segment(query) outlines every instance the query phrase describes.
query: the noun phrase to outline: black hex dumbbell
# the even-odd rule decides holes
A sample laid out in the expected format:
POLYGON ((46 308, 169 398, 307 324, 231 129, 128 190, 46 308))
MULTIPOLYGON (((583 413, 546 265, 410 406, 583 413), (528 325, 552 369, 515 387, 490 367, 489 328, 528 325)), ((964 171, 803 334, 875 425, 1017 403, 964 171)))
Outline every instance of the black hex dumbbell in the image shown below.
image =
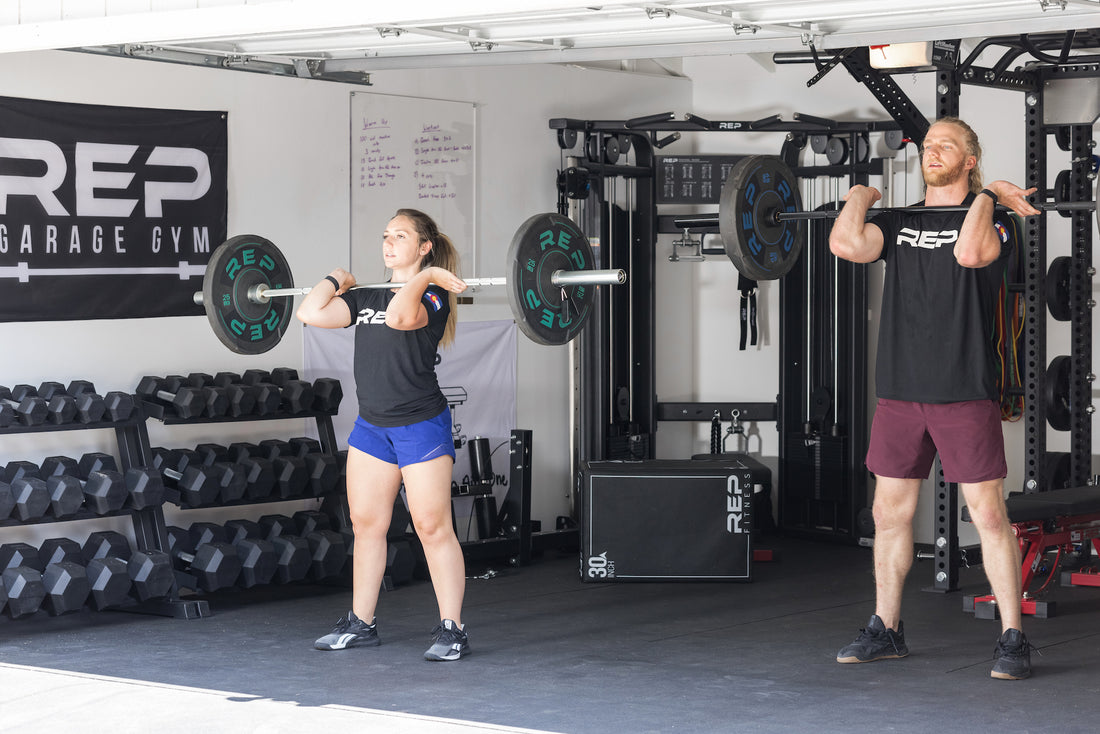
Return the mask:
POLYGON ((226 497, 241 498, 246 488, 244 475, 228 463, 220 463, 204 467, 200 462, 187 466, 182 472, 168 468, 162 470, 163 476, 174 482, 175 487, 180 493, 181 506, 194 507, 211 505, 226 497))
POLYGON ((325 513, 314 510, 303 510, 295 513, 292 518, 299 536, 306 538, 311 550, 311 565, 310 576, 316 580, 323 580, 339 575, 348 559, 347 541, 343 535, 331 527, 331 518, 325 513))
POLYGON ((248 481, 246 469, 233 460, 227 447, 212 443, 204 443, 196 446, 195 450, 203 466, 220 467, 224 472, 219 481, 220 485, 220 503, 225 504, 241 500, 246 494, 248 487, 248 481))
POLYGON ((199 387, 211 387, 226 397, 226 414, 233 417, 251 416, 255 411, 256 392, 252 387, 239 384, 239 377, 236 382, 232 381, 236 374, 221 372, 214 376, 204 373, 191 373, 187 379, 189 384, 199 387))
POLYGON ((343 396, 341 384, 337 378, 326 378, 322 377, 315 380, 313 384, 314 400, 314 409, 320 412, 334 414, 338 412, 343 396))
POLYGON ((36 394, 47 402, 47 421, 56 424, 67 424, 73 422, 77 415, 77 405, 75 399, 65 391, 65 386, 55 381, 44 381, 37 389, 36 394))
POLYGON ((247 385, 254 385, 257 389, 257 412, 262 415, 276 412, 280 410, 293 414, 309 412, 313 410, 314 396, 313 387, 309 382, 298 379, 297 372, 291 368, 281 367, 268 372, 264 370, 254 369, 247 370, 242 376, 242 382, 247 385), (274 405, 277 396, 279 405, 274 405))
POLYGON ((289 380, 284 384, 279 386, 282 393, 283 406, 291 415, 312 412, 315 397, 312 384, 307 381, 301 380, 289 380))
POLYGON ((83 607, 91 592, 91 585, 88 578, 86 567, 73 561, 64 561, 47 565, 42 575, 45 595, 41 606, 52 616, 57 616, 78 611, 83 607))
POLYGON ((0 480, 9 484, 17 479, 27 476, 40 477, 40 467, 32 462, 21 460, 15 460, 7 463, 0 472, 0 480))
POLYGON ((71 561, 82 564, 84 560, 82 546, 71 538, 63 537, 45 539, 37 552, 44 565, 65 561, 71 561))
POLYGON ((241 575, 238 580, 238 585, 245 588, 272 583, 279 566, 280 559, 274 543, 263 538, 261 529, 257 522, 249 520, 230 520, 225 525, 225 531, 229 543, 235 547, 242 565, 241 575))
POLYGON ((298 371, 293 368, 287 367, 277 367, 270 371, 270 381, 275 384, 281 387, 288 383, 299 379, 298 371))
POLYGON ((310 548, 311 556, 311 576, 316 580, 323 580, 339 575, 347 561, 347 549, 345 539, 340 533, 330 529, 324 529, 311 532, 305 536, 310 548))
POLYGON ((281 515, 264 515, 258 521, 263 538, 271 542, 275 547, 278 560, 276 573, 274 579, 275 583, 288 583, 305 579, 309 574, 312 564, 312 555, 308 540, 295 534, 295 525, 291 518, 281 515))
MULTIPOLYGON (((8 486, 12 499, 12 506, 7 513, 24 522, 35 520, 44 517, 50 506, 50 492, 40 474, 40 468, 32 462, 24 461, 13 461, 8 463, 0 474, 0 484, 8 486)), ((0 504, 7 504, 5 500, 0 500, 0 504)))
POLYGON ((278 557, 273 542, 261 538, 261 529, 256 522, 244 520, 235 520, 227 522, 224 527, 211 523, 195 523, 189 529, 189 539, 192 546, 200 549, 202 545, 214 542, 227 543, 235 548, 241 566, 240 575, 236 582, 239 587, 246 588, 270 583, 278 569, 278 557))
POLYGON ((219 492, 213 472, 208 472, 203 468, 201 459, 195 451, 187 449, 168 449, 156 447, 152 449, 154 457, 153 466, 162 476, 166 484, 179 492, 178 502, 182 505, 197 506, 213 504, 217 499, 219 492))
POLYGON ((245 496, 251 500, 258 500, 265 499, 271 495, 276 485, 276 475, 273 463, 263 455, 263 451, 254 443, 238 442, 230 445, 227 450, 228 460, 238 466, 245 476, 246 482, 245 496))
POLYGON ((91 585, 83 562, 80 545, 68 538, 52 538, 43 542, 39 551, 41 562, 44 566, 43 583, 45 590, 45 597, 42 605, 50 615, 55 616, 76 611, 83 607, 91 592, 91 585))
POLYGON ((165 552, 153 549, 140 549, 133 552, 127 563, 127 572, 132 584, 133 596, 142 602, 167 596, 175 586, 175 579, 169 555, 165 552))
POLYGON ((10 484, 0 480, 0 521, 7 519, 11 514, 15 506, 15 499, 13 491, 10 484))
POLYGON ((271 461, 276 477, 276 481, 273 494, 285 499, 304 496, 308 494, 310 483, 310 471, 306 460, 296 455, 295 451, 288 442, 280 439, 267 439, 260 442, 259 451, 261 457, 271 461))
POLYGON ((133 509, 138 510, 159 506, 163 504, 165 497, 165 488, 160 475, 150 467, 129 467, 123 475, 124 482, 128 497, 127 506, 133 509))
POLYGON ((260 369, 248 369, 240 377, 240 381, 244 384, 253 385, 261 383, 272 383, 271 374, 269 371, 260 369))
MULTIPOLYGON (((258 390, 255 385, 243 384, 241 375, 231 372, 218 372, 213 378, 214 385, 225 389, 229 402, 228 414, 235 417, 247 416, 257 413, 258 390)), ((272 412, 278 409, 277 405, 267 412, 272 412)))
POLYGON ((128 496, 125 478, 118 470, 117 462, 111 455, 100 452, 88 452, 83 455, 78 463, 76 475, 81 484, 87 506, 99 515, 106 515, 120 511, 125 506, 128 496))
MULTIPOLYGON (((167 530, 169 547, 168 552, 177 568, 184 573, 180 580, 180 586, 210 592, 234 585, 241 571, 241 563, 235 548, 224 540, 210 540, 199 545, 192 545, 190 533, 176 526, 169 526, 167 530)), ((224 539, 224 530, 221 535, 224 539)))
POLYGON ((105 417, 112 422, 119 422, 129 420, 134 413, 135 403, 133 396, 128 393, 119 391, 110 391, 104 395, 104 401, 106 409, 105 417))
POLYGON ((44 569, 41 555, 38 549, 26 543, 20 542, 14 542, 0 545, 0 569, 4 569, 21 566, 32 568, 40 572, 44 569))
POLYGON ((130 601, 133 584, 129 571, 129 561, 109 556, 88 561, 85 567, 91 590, 88 604, 97 611, 124 606, 130 601))
POLYGON ((185 385, 186 378, 171 376, 164 378, 145 376, 139 382, 136 391, 137 395, 147 401, 171 405, 180 418, 189 419, 201 417, 219 417, 225 415, 228 405, 226 396, 212 387, 196 387, 185 385))
POLYGON ((45 587, 42 580, 43 565, 38 550, 25 543, 10 543, 0 546, 0 585, 5 589, 7 598, 6 612, 13 619, 27 616, 36 612, 40 607, 45 596, 45 587))
POLYGON ((74 398, 77 412, 76 419, 83 424, 94 423, 102 421, 107 413, 107 404, 105 398, 97 393, 94 385, 90 381, 76 380, 71 382, 66 389, 66 393, 74 398))
POLYGON ((154 549, 132 549, 124 536, 114 531, 92 532, 82 547, 81 552, 91 580, 93 597, 97 594, 97 581, 105 588, 96 601, 96 608, 118 605, 122 587, 126 588, 127 598, 133 595, 139 602, 166 596, 172 590, 175 580, 168 554, 154 549), (118 577, 120 570, 125 576, 125 584, 118 577))
POLYGON ((36 612, 41 605, 46 593, 41 573, 35 569, 20 566, 6 569, 0 573, 0 585, 4 590, 6 601, 5 611, 13 619, 27 616, 36 612))
POLYGON ((291 455, 300 457, 306 462, 306 466, 309 477, 309 485, 310 495, 319 496, 334 491, 338 488, 340 476, 340 466, 336 456, 323 453, 320 443, 315 439, 307 437, 298 437, 288 440, 287 445, 291 455))
POLYGON ((340 533, 314 525, 315 529, 303 537, 299 532, 299 523, 283 514, 262 516, 258 522, 265 538, 275 543, 280 557, 280 569, 276 576, 282 583, 308 577, 319 581, 337 575, 347 561, 347 549, 345 541, 340 533), (294 559, 295 565, 291 569, 289 559, 294 559), (308 561, 301 558, 303 548, 308 561))
POLYGON ((47 401, 36 395, 36 391, 30 385, 17 385, 13 390, 0 385, 0 428, 9 425, 17 421, 28 426, 42 425, 47 419, 49 412, 47 401))

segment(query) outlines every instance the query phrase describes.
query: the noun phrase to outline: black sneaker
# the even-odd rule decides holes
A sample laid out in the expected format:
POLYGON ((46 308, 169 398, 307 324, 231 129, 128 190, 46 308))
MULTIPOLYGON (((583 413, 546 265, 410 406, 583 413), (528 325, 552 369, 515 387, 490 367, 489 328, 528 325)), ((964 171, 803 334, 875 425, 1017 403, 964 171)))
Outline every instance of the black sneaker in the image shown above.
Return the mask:
POLYGON ((1031 646, 1023 632, 1016 629, 1009 629, 1004 632, 999 639, 994 652, 996 661, 991 672, 991 677, 1000 679, 1013 680, 1025 679, 1030 676, 1031 670, 1030 656, 1031 646))
POLYGON ((433 644, 425 653, 425 659, 431 661, 454 661, 469 653, 469 648, 467 634, 464 628, 460 628, 453 620, 444 619, 432 630, 433 644))
POLYGON ((340 618, 331 632, 315 641, 314 647, 319 650, 331 651, 360 646, 376 646, 381 645, 374 620, 368 625, 356 616, 353 611, 349 611, 346 616, 340 618))
POLYGON ((905 657, 909 652, 904 640, 903 624, 899 621, 896 630, 886 629, 881 619, 876 615, 872 615, 866 628, 862 628, 856 640, 839 651, 837 658, 838 663, 862 663, 885 659, 893 659, 905 657))

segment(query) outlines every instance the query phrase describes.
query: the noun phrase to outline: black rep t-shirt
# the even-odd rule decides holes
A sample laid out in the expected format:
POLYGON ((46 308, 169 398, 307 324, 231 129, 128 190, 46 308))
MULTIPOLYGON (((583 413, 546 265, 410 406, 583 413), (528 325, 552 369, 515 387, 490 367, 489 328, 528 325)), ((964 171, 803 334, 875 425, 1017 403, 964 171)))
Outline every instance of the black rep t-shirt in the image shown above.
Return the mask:
POLYGON ((341 295, 352 311, 355 331, 354 369, 360 417, 373 424, 386 427, 407 425, 435 417, 448 408, 447 400, 439 389, 435 368, 438 345, 444 333, 450 307, 446 291, 434 285, 429 285, 421 300, 428 314, 428 325, 414 330, 397 330, 385 325, 386 308, 395 295, 391 290, 375 289, 357 289, 341 295))
MULTIPOLYGON (((884 243, 881 257, 885 265, 876 375, 877 397, 927 403, 944 403, 998 398, 993 335, 998 293, 1012 246, 1009 214, 995 212, 992 224, 997 230, 1003 248, 997 261, 983 268, 967 268, 958 264, 953 252, 966 212, 915 213, 896 210, 883 212, 870 221, 883 232, 884 243)), ((969 194, 963 204, 969 206, 975 195, 969 194)))

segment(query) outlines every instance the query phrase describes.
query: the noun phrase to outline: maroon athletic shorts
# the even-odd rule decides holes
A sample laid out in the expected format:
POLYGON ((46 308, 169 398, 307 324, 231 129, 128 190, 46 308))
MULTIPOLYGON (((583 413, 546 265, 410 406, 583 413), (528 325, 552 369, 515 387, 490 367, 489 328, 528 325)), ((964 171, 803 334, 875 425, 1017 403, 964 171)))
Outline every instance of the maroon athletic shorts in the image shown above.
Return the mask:
POLYGON ((867 468, 876 475, 895 478, 928 478, 937 450, 947 482, 974 483, 1006 477, 1007 471, 999 405, 990 399, 941 404, 918 403, 879 398, 873 419, 866 461, 867 468))

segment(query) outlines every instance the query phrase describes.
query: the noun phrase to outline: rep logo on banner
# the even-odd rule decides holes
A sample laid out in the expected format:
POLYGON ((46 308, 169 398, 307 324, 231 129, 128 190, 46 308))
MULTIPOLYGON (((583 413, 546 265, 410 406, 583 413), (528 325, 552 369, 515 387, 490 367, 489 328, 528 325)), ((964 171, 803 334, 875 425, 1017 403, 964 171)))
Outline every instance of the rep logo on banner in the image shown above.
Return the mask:
MULTIPOLYGON (((60 146, 48 140, 0 137, 0 158, 28 174, 0 174, 0 215, 8 215, 9 197, 30 197, 46 216, 103 219, 128 219, 142 203, 141 212, 146 219, 163 218, 165 201, 196 201, 208 192, 211 182, 210 160, 206 153, 196 148, 157 146, 142 160, 135 159, 138 145, 75 142, 71 179, 76 201, 71 211, 59 200, 57 192, 70 178, 70 167, 60 146), (156 173, 158 167, 183 169, 178 180, 159 180, 156 173), (135 178, 143 195, 141 199, 119 195, 105 196, 103 192, 124 192, 133 188, 135 178)), ((193 232, 192 251, 209 253, 210 249, 209 227, 196 227, 193 232)), ((19 236, 19 252, 34 252, 36 234, 27 222, 19 236)), ((45 250, 57 252, 59 232, 56 225, 47 224, 41 236, 45 250)), ((79 252, 82 247, 79 225, 73 223, 68 241, 69 252, 79 252)), ((113 228, 113 247, 116 252, 125 254, 124 228, 119 224, 113 228)), ((149 241, 154 252, 159 251, 163 235, 161 227, 150 227, 149 241)), ((10 234, 5 223, 0 223, 0 253, 8 252, 10 234)), ((94 253, 102 250, 102 235, 96 236, 97 225, 92 225, 90 245, 94 253)), ((180 251, 181 227, 170 230, 175 253, 180 251)))
POLYGON ((34 321, 202 315, 192 296, 202 289, 205 267, 214 248, 227 238, 227 129, 225 112, 116 107, 0 97, 0 321, 34 321))

